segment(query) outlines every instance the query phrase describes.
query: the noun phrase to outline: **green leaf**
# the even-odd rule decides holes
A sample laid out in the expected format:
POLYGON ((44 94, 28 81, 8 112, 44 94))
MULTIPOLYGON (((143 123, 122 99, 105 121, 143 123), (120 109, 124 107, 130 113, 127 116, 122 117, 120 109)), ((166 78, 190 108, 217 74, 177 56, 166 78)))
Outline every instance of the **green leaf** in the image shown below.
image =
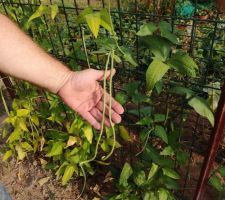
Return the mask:
POLYGON ((125 164, 122 170, 119 181, 119 185, 124 186, 122 187, 127 187, 128 185, 128 180, 133 173, 133 171, 129 163, 125 163, 125 164))
POLYGON ((128 100, 128 96, 123 92, 118 92, 115 97, 115 98, 120 104, 124 105, 128 100))
POLYGON ((68 166, 69 163, 65 161, 64 163, 63 161, 63 163, 58 169, 55 174, 57 177, 57 179, 64 174, 66 166, 68 166))
POLYGON ((2 159, 3 161, 7 161, 12 155, 12 150, 8 150, 4 155, 2 159))
POLYGON ((142 25, 140 28, 140 29, 137 33, 138 36, 146 36, 151 35, 157 30, 157 26, 153 23, 149 23, 142 25))
POLYGON ((30 110, 26 109, 18 109, 17 112, 17 116, 20 117, 24 117, 28 116, 28 115, 30 112, 30 110))
POLYGON ((173 156, 175 153, 171 146, 169 146, 165 148, 164 149, 160 154, 160 155, 167 156, 173 156))
POLYGON ((26 152, 24 152, 22 148, 20 147, 22 146, 16 145, 15 149, 16 149, 18 156, 18 160, 23 160, 25 158, 26 154, 26 152))
POLYGON ((75 21, 77 25, 78 23, 78 25, 85 22, 85 18, 88 14, 92 14, 93 13, 93 9, 90 7, 88 7, 84 9, 78 16, 75 21))
POLYGON ((164 122, 166 119, 166 115, 162 114, 157 113, 159 114, 154 114, 154 121, 155 123, 164 122))
POLYGON ((168 71, 170 67, 169 66, 165 64, 161 61, 157 59, 154 59, 152 63, 149 66, 147 70, 146 75, 147 90, 150 92, 152 91, 156 83, 161 80, 166 73, 168 71))
POLYGON ((162 168, 163 172, 163 174, 173 179, 180 179, 180 175, 178 173, 171 169, 167 168, 162 168))
POLYGON ((142 170, 138 172, 139 173, 134 174, 134 178, 133 179, 135 184, 138 186, 144 185, 146 181, 146 176, 144 171, 142 170))
POLYGON ((220 175, 225 178, 225 167, 221 166, 221 168, 220 166, 218 170, 220 174, 220 175))
POLYGON ((105 139, 101 145, 102 150, 105 152, 109 152, 110 149, 108 144, 106 140, 105 139))
POLYGON ((138 65, 134 59, 133 60, 133 56, 131 52, 128 48, 122 47, 121 46, 122 52, 121 52, 123 55, 123 59, 127 62, 131 64, 131 66, 135 67, 139 66, 138 65))
POLYGON ((119 130, 121 138, 125 141, 131 141, 131 138, 128 131, 127 130, 124 126, 119 126, 119 130))
POLYGON ((162 188, 160 188, 158 192, 159 200, 167 200, 169 195, 168 196, 168 191, 166 189, 162 188))
POLYGON ((90 144, 92 144, 93 136, 93 131, 91 126, 89 125, 87 125, 82 129, 85 136, 90 144))
POLYGON ((169 178, 168 176, 164 176, 161 178, 161 182, 165 185, 167 189, 171 190, 175 190, 179 189, 179 186, 176 179, 169 178))
POLYGON ((220 192, 223 190, 223 186, 222 185, 221 180, 218 176, 214 175, 209 179, 209 184, 213 186, 214 188, 220 192))
POLYGON ((60 142, 55 142, 52 147, 50 151, 46 156, 49 157, 60 155, 61 155, 63 150, 64 144, 65 143, 63 143, 59 141, 60 142))
POLYGON ((129 96, 133 96, 138 90, 138 88, 140 84, 140 82, 135 81, 133 82, 132 82, 124 84, 123 88, 124 90, 128 95, 129 96))
POLYGON ((115 61, 115 62, 120 63, 122 62, 121 58, 119 56, 115 54, 114 53, 113 57, 115 61))
POLYGON ((167 39, 171 42, 175 44, 178 44, 178 41, 177 36, 172 33, 172 29, 171 24, 168 23, 164 21, 161 21, 159 25, 159 27, 161 32, 161 36, 167 39))
POLYGON ((78 155, 80 154, 69 157, 69 161, 73 164, 78 164, 80 161, 80 155, 78 155))
POLYGON ((181 165, 185 165, 187 161, 189 156, 188 155, 186 152, 178 151, 176 154, 176 158, 179 164, 181 165))
POLYGON ((48 9, 47 6, 43 5, 40 5, 36 11, 32 14, 28 20, 28 23, 34 20, 35 19, 40 17, 47 13, 48 9))
POLYGON ((100 11, 101 20, 100 25, 110 32, 111 33, 113 33, 113 30, 111 18, 109 13, 107 9, 105 8, 100 11))
MULTIPOLYGON (((111 138, 107 138, 106 141, 108 145, 113 146, 114 144, 114 140, 111 138)), ((118 142, 116 140, 115 144, 115 148, 120 148, 123 146, 118 142)))
POLYGON ((174 87, 171 89, 171 93, 172 91, 173 93, 186 96, 186 99, 188 99, 196 94, 191 90, 187 88, 183 87, 174 87))
POLYGON ((153 123, 153 121, 151 117, 148 116, 141 119, 141 120, 136 123, 136 124, 141 125, 148 125, 148 126, 153 123))
POLYGON ((200 97, 195 97, 190 100, 189 100, 188 104, 200 115, 208 119, 212 126, 214 126, 214 115, 207 101, 204 99, 200 97))
POLYGON ((164 142, 168 144, 168 139, 167 134, 165 130, 162 126, 156 125, 155 130, 155 136, 157 136, 163 140, 164 142))
POLYGON ((99 33, 101 19, 100 14, 101 13, 97 12, 95 13, 89 14, 85 16, 86 21, 89 27, 95 38, 97 38, 99 33))
POLYGON ((51 10, 51 18, 54 19, 55 19, 55 18, 59 11, 58 5, 56 4, 50 6, 51 10))
POLYGON ((196 77, 196 73, 198 72, 198 67, 194 60, 186 53, 178 52, 174 54, 173 54, 169 60, 167 62, 170 67, 173 68, 179 72, 184 75, 186 75, 190 77, 196 77))
POLYGON ((154 56, 156 58, 162 61, 166 61, 169 56, 173 46, 171 42, 170 42, 166 39, 160 36, 158 36, 152 35, 154 36, 150 36, 142 37, 140 39, 140 45, 145 47, 149 49, 154 56))
POLYGON ((72 165, 68 165, 65 170, 64 174, 62 178, 62 185, 66 185, 67 183, 72 177, 75 171, 75 167, 72 165))
POLYGON ((57 130, 50 130, 45 133, 45 138, 49 140, 57 140, 55 141, 61 140, 66 142, 69 138, 69 135, 67 134, 64 133, 66 132, 62 132, 57 130))
POLYGON ((159 168, 159 166, 154 163, 152 163, 152 166, 150 170, 148 175, 148 179, 146 180, 150 180, 157 172, 159 168))
POLYGON ((155 196, 154 192, 146 192, 144 195, 143 200, 158 200, 156 194, 155 196))

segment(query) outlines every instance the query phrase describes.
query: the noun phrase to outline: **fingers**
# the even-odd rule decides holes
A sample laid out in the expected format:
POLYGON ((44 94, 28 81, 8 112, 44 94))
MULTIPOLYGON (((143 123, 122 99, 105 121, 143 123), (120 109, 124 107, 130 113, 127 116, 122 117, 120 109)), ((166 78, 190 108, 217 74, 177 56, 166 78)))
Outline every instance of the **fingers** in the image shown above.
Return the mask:
POLYGON ((80 115, 92 125, 95 129, 100 130, 101 128, 101 124, 90 114, 92 113, 86 112, 84 113, 80 113, 80 115))
POLYGON ((110 98, 111 99, 112 107, 113 110, 119 114, 123 114, 124 113, 124 109, 121 104, 116 101, 113 97, 109 97, 111 96, 107 93, 106 94, 106 102, 109 106, 110 102, 110 98))
MULTIPOLYGON (((96 117, 94 118, 98 120, 96 121, 102 122, 103 118, 103 116, 101 112, 99 112, 101 111, 96 108, 94 108, 89 112, 91 113, 93 117, 96 117)), ((105 124, 107 127, 111 127, 111 126, 110 122, 108 118, 105 118, 105 124)))
MULTIPOLYGON (((92 75, 89 77, 94 77, 94 79, 98 81, 102 81, 104 78, 104 72, 105 74, 104 70, 99 70, 89 69, 89 73, 92 75)), ((106 73, 106 78, 108 79, 110 78, 111 70, 108 70, 106 73)), ((116 71, 114 68, 112 71, 112 76, 114 76, 116 72, 116 71)))
MULTIPOLYGON (((113 123, 120 123, 121 121, 122 120, 120 115, 112 109, 111 110, 111 115, 113 123)), ((99 110, 103 112, 103 103, 101 100, 96 106, 99 110)), ((106 105, 106 110, 105 111, 107 116, 109 116, 109 112, 110 110, 108 105, 106 105)))

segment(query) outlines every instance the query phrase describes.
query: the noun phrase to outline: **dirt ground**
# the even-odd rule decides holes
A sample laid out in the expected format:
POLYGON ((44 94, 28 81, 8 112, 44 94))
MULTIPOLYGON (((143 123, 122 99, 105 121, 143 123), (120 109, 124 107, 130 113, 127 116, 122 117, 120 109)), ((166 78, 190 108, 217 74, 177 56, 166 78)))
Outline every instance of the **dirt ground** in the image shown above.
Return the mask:
MULTIPOLYGON (((14 160, 10 161, 8 164, 0 162, 0 184, 4 185, 13 200, 61 200, 76 199, 80 192, 79 187, 79 182, 73 181, 68 185, 64 187, 60 185, 60 182, 56 180, 52 173, 42 169, 35 160, 29 159, 22 163, 18 163, 14 160)), ((83 200, 86 200, 90 198, 84 196, 83 200)))

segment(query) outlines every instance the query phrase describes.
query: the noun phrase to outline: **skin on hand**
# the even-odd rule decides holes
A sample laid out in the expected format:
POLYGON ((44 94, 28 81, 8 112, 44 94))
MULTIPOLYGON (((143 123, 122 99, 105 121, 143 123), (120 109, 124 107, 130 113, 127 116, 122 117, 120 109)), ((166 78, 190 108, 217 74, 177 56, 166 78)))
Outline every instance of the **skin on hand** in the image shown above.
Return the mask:
MULTIPOLYGON (((66 82, 61 88, 58 93, 58 94, 66 104, 79 114, 92 125, 95 129, 101 129, 101 122, 103 118, 103 113, 102 115, 103 107, 103 99, 104 91, 102 87, 100 86, 99 81, 102 81, 104 76, 104 71, 97 70, 91 69, 81 71, 77 72, 71 72, 70 76, 66 82)), ((116 101, 106 92, 106 115, 105 122, 106 126, 110 127, 109 114, 109 109, 110 97, 112 102, 112 123, 121 123, 121 115, 124 111, 123 107, 116 101)), ((107 78, 111 77, 110 76, 110 71, 107 72, 107 78)), ((113 75, 116 73, 114 69, 113 75)))

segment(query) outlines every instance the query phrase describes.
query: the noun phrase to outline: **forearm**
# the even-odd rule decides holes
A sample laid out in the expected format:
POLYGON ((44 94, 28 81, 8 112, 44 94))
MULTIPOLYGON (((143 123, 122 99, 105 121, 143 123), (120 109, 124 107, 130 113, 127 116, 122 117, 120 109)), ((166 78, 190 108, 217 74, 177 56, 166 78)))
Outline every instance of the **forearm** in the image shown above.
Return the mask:
POLYGON ((28 81, 39 86, 47 89, 52 92, 57 93, 62 86, 68 79, 71 73, 71 71, 61 63, 50 56, 46 53, 40 48, 25 34, 14 24, 6 17, 0 14, 0 71, 1 71, 7 74, 23 80, 28 81))

